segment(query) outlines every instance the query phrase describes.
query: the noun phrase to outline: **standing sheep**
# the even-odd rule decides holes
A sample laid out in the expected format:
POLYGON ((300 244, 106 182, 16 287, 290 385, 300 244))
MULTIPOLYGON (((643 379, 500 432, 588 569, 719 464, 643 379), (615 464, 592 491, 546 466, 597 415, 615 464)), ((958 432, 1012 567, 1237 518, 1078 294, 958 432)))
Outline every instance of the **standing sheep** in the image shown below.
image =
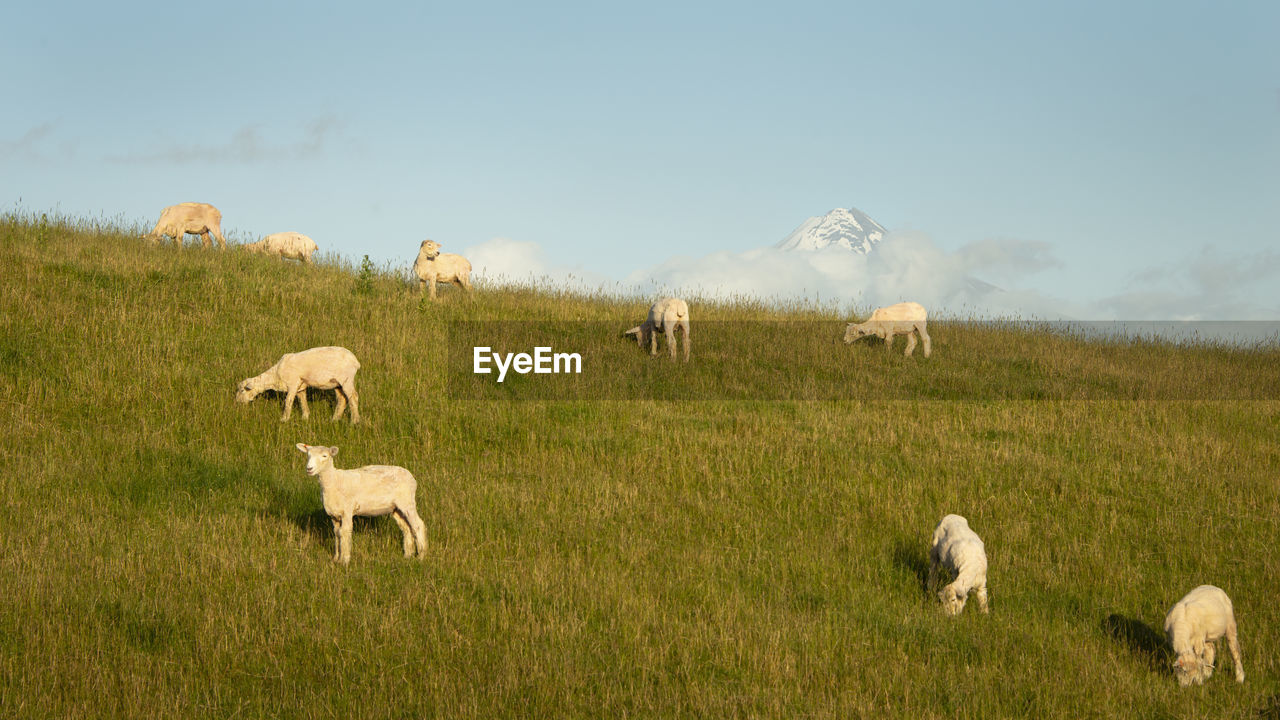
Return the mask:
POLYGON ((1212 585, 1201 585, 1192 590, 1173 606, 1166 617, 1164 628, 1176 657, 1173 666, 1174 673, 1180 685, 1201 684, 1210 677, 1214 668, 1216 641, 1225 635, 1234 663, 1235 676, 1238 683, 1244 683, 1245 675, 1241 661, 1232 603, 1224 590, 1212 585))
POLYGON ((358 396, 354 382, 360 364, 352 352, 346 348, 330 346, 313 348, 301 352, 284 354, 277 363, 260 375, 242 380, 237 389, 236 402, 248 403, 264 392, 270 390, 287 393, 281 422, 289 420, 295 396, 301 406, 303 418, 309 418, 309 409, 306 397, 306 389, 335 390, 336 406, 332 420, 338 420, 350 400, 351 423, 359 423, 358 396))
POLYGON ((309 236, 296 232, 283 232, 267 235, 262 240, 243 246, 250 251, 277 255, 284 259, 296 259, 306 264, 310 264, 312 254, 317 251, 318 246, 309 236))
POLYGON ((900 334, 906 335, 908 339, 904 355, 910 358, 916 346, 916 334, 918 334, 923 345, 925 358, 931 356, 931 340, 926 330, 927 318, 926 308, 916 302, 904 302, 874 310, 869 319, 862 323, 848 323, 843 339, 845 344, 849 344, 865 336, 874 335, 884 339, 886 350, 891 350, 894 337, 900 334))
POLYGON ((350 563, 353 520, 355 516, 374 517, 390 514, 402 531, 404 557, 423 556, 426 546, 425 526, 416 510, 416 480, 408 470, 400 466, 372 465, 342 471, 334 467, 332 458, 338 454, 338 447, 310 446, 299 442, 295 447, 308 456, 306 470, 309 475, 317 477, 322 488, 323 506, 333 525, 335 540, 334 562, 350 563))
POLYGON ((167 207, 163 210, 159 220, 151 232, 143 237, 157 243, 163 236, 170 236, 178 247, 182 245, 185 234, 201 235, 204 248, 211 248, 210 233, 218 240, 221 249, 226 249, 226 241, 220 228, 221 214, 214 206, 204 203, 187 202, 167 207))
POLYGON ((969 595, 976 592, 981 613, 989 612, 986 578, 988 565, 983 542, 969 526, 965 517, 949 513, 944 517, 935 530, 930 551, 930 566, 927 585, 931 589, 936 586, 939 567, 943 566, 957 574, 955 580, 942 588, 938 594, 947 615, 958 615, 963 609, 969 595))
POLYGON ((441 244, 428 239, 421 242, 420 249, 412 270, 419 279, 419 292, 429 285, 429 293, 432 300, 437 298, 436 283, 455 283, 470 295, 471 287, 469 278, 472 268, 470 262, 460 255, 440 252, 441 244))
POLYGON ((626 331, 623 335, 634 335, 641 349, 649 343, 651 355, 657 355, 657 333, 665 334, 672 361, 677 359, 677 347, 676 330, 681 329, 684 339, 683 360, 688 362, 690 354, 690 341, 689 308, 684 300, 676 298, 663 298, 654 303, 650 308, 647 319, 641 324, 626 331))

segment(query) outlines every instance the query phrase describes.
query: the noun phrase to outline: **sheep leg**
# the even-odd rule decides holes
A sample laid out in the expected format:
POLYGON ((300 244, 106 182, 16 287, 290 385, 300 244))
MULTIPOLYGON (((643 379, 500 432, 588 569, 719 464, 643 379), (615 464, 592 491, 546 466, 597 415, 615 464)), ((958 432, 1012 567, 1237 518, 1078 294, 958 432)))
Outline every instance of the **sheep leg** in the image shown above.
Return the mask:
POLYGON ((674 324, 668 323, 666 327, 665 334, 670 353, 671 358, 674 362, 677 358, 677 347, 675 329, 674 324))
POLYGON ((684 346, 683 361, 688 362, 690 355, 690 338, 689 327, 686 322, 683 326, 683 336, 684 346))
POLYGON ((922 323, 916 327, 916 331, 919 333, 923 348, 923 354, 927 359, 931 354, 931 339, 927 332, 926 328, 922 323))
POLYGON ((983 613, 989 613, 989 609, 987 589, 984 583, 984 585, 977 589, 976 594, 979 606, 979 610, 983 613))
POLYGON ((406 558, 413 557, 415 553, 415 542, 409 525, 402 515, 402 511, 398 508, 390 514, 402 532, 402 539, 403 553, 406 558))
POLYGON ((346 409, 347 405, 347 400, 340 386, 339 388, 334 389, 336 400, 336 406, 331 421, 337 421, 346 409))
POLYGON ((413 532, 417 549, 417 553, 420 558, 425 555, 426 541, 425 524, 417 513, 415 508, 410 506, 400 509, 413 532))
POLYGON ((301 408, 303 419, 309 419, 309 405, 307 399, 306 387, 304 384, 297 393, 298 402, 301 408))
POLYGON ((649 328, 648 333, 650 344, 650 352, 651 356, 656 356, 658 343, 656 328, 649 328))
POLYGON ((336 563, 340 559, 341 541, 341 522, 339 517, 330 517, 333 529, 334 541, 334 554, 333 559, 336 563))
POLYGON ((1235 676, 1238 683, 1243 683, 1245 679, 1245 673, 1242 665, 1237 635, 1237 627, 1233 617, 1229 622, 1226 629, 1226 635, 1228 646, 1232 656, 1234 664, 1235 676))
POLYGON ((359 423, 358 396, 354 383, 354 378, 342 387, 350 402, 350 411, 351 421, 354 425, 359 423))
POLYGON ((907 343, 904 354, 905 357, 910 357, 913 353, 917 343, 916 337, 914 332, 907 332, 907 343))
POLYGON ((352 379, 340 384, 339 388, 335 388, 339 403, 331 420, 337 421, 346 407, 349 400, 350 403, 351 422, 354 424, 359 422, 358 399, 358 394, 355 389, 354 382, 354 377, 352 379))
POLYGON ((469 276, 463 275, 458 278, 458 283, 461 288, 470 296, 472 289, 471 284, 469 280, 469 276))
POLYGON ((437 283, 437 276, 433 273, 427 280, 429 287, 430 294, 430 298, 433 300, 437 299, 437 291, 436 287, 437 283))
POLYGON ((339 561, 344 564, 349 564, 351 555, 352 536, 353 526, 353 518, 351 513, 344 513, 341 518, 340 545, 340 556, 339 561))
POLYGON ((290 419, 294 400, 298 393, 298 389, 295 387, 290 387, 286 397, 284 411, 281 421, 287 421, 290 419))

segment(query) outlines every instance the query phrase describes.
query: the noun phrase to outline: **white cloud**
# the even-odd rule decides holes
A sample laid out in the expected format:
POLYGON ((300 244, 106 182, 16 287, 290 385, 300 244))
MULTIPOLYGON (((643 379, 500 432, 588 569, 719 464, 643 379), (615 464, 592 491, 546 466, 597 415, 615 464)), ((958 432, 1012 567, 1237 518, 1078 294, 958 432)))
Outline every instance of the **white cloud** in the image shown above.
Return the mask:
POLYGON ((498 284, 514 283, 523 284, 545 281, 577 290, 594 289, 615 283, 607 276, 585 270, 579 265, 558 264, 549 261, 539 243, 502 238, 494 238, 488 241, 468 247, 461 252, 471 263, 476 277, 498 284))
POLYGON ((682 293, 721 298, 745 296, 780 299, 802 298, 853 303, 863 309, 906 300, 915 300, 942 313, 964 316, 1012 316, 1050 318, 1073 316, 1079 309, 1034 291, 991 285, 974 273, 989 269, 1002 279, 1019 279, 1029 272, 1058 265, 1046 245, 1006 240, 985 241, 952 253, 941 249, 922 233, 900 232, 887 235, 871 253, 862 256, 834 246, 811 252, 785 251, 770 247, 738 252, 720 252, 698 258, 674 257, 658 265, 630 274, 626 284, 657 292, 682 293))

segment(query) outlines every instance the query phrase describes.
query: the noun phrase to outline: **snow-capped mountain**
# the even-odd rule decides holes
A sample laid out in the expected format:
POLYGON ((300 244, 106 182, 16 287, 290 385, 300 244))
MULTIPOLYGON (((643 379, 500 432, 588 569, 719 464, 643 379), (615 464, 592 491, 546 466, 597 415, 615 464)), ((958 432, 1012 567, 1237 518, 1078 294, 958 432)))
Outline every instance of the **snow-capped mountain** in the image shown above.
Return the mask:
POLYGON ((781 250, 818 250, 834 245, 862 254, 869 253, 888 231, 883 226, 855 208, 845 209, 837 208, 823 216, 811 217, 775 246, 781 250))

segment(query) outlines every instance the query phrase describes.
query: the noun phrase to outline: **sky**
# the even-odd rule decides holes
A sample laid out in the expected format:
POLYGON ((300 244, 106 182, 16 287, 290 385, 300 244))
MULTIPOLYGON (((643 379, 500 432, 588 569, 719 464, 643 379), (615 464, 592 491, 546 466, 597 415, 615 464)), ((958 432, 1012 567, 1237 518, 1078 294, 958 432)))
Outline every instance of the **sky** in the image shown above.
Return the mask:
POLYGON ((287 229, 305 232, 324 250, 397 268, 411 263, 424 237, 469 257, 486 278, 528 276, 639 292, 813 297, 861 308, 910 298, 955 313, 1098 319, 1280 319, 1280 4, 1272 2, 880 3, 445 3, 286 4, 261 2, 191 6, 123 1, 119 3, 27 3, 8 9, 0 81, 0 208, 153 224, 164 206, 186 201, 211 202, 223 212, 223 230, 244 242, 287 229), (872 256, 782 254, 770 249, 807 218, 855 206, 892 231, 872 256))

